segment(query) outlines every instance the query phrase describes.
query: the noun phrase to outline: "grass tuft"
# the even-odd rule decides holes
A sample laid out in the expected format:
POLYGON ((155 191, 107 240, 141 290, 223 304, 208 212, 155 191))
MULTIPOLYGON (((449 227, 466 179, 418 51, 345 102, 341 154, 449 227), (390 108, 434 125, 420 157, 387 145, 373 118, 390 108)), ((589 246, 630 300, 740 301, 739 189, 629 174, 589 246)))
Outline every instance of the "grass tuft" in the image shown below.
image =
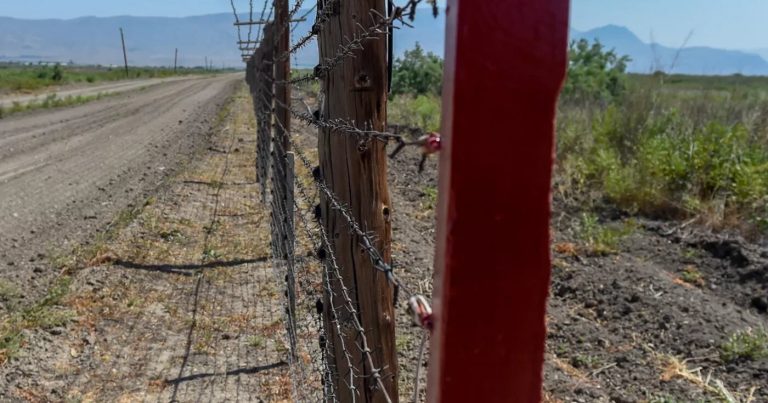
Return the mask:
POLYGON ((597 256, 602 256, 617 253, 621 239, 629 235, 635 230, 636 226, 635 222, 630 220, 618 226, 612 225, 611 226, 602 224, 597 216, 592 213, 583 213, 580 220, 577 224, 576 232, 578 237, 584 242, 583 248, 588 255, 597 256))
POLYGON ((720 356, 723 361, 730 362, 741 360, 758 360, 768 358, 768 333, 765 328, 761 328, 755 329, 748 329, 735 332, 720 348, 720 356))
POLYGON ((15 357, 24 345, 24 330, 47 330, 64 325, 74 318, 75 314, 71 310, 65 309, 61 306, 63 300, 69 292, 71 282, 71 278, 67 276, 61 276, 54 284, 43 299, 34 305, 12 315, 0 325, 0 366, 15 357))

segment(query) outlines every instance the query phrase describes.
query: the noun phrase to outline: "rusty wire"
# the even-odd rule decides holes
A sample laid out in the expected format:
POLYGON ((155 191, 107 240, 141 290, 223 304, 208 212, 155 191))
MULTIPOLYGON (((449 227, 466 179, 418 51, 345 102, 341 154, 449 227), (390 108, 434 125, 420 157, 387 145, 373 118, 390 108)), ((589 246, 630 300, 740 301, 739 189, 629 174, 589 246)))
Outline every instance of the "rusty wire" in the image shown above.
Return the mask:
POLYGON ((230 0, 230 3, 235 20, 237 30, 238 42, 242 42, 242 38, 241 31, 239 23, 240 23, 239 15, 238 15, 234 0, 230 0))
MULTIPOLYGON (((359 396, 355 384, 367 376, 374 381, 375 387, 386 401, 392 402, 384 383, 386 368, 377 367, 351 291, 345 284, 327 231, 318 221, 307 218, 316 216, 315 203, 320 194, 346 223, 370 261, 375 271, 381 272, 394 289, 394 302, 404 301, 412 307, 414 299, 427 300, 412 291, 396 273, 394 267, 375 246, 374 236, 357 221, 350 207, 345 205, 323 180, 321 175, 306 175, 313 186, 306 186, 295 171, 293 183, 283 183, 278 186, 290 186, 297 191, 291 206, 279 206, 272 197, 271 206, 273 217, 273 259, 281 259, 288 254, 281 242, 274 242, 274 237, 287 232, 274 226, 288 221, 288 216, 299 218, 296 227, 300 227, 313 250, 306 253, 288 257, 296 266, 297 299, 303 299, 296 305, 302 316, 294 322, 287 318, 289 338, 294 336, 298 345, 294 348, 310 355, 310 361, 297 362, 291 367, 293 388, 300 401, 318 400, 311 390, 308 370, 316 373, 322 384, 322 400, 336 402, 339 391, 333 389, 336 382, 349 388, 353 402, 359 396), (345 373, 335 373, 335 367, 330 364, 335 351, 340 351, 348 369, 345 373), (317 316, 313 321, 307 307, 312 298, 318 298, 317 316), (316 261, 321 268, 321 275, 310 273, 308 259, 316 261), (319 283, 325 298, 323 307, 314 286, 319 283), (311 345, 314 340, 306 335, 316 335, 320 338, 319 347, 311 345), (329 329, 334 330, 340 337, 328 338, 329 329), (355 341, 350 344, 347 338, 353 331, 355 341), (324 323, 320 307, 328 312, 324 323), (332 347, 334 343, 339 343, 336 350, 332 347)), ((292 151, 306 172, 312 173, 315 168, 303 148, 293 139, 280 120, 273 118, 279 108, 288 111, 291 117, 333 134, 355 136, 362 144, 369 141, 403 141, 402 135, 374 129, 371 123, 360 124, 352 120, 323 118, 319 113, 313 113, 307 105, 307 112, 298 111, 273 95, 274 85, 293 85, 324 78, 328 73, 354 56, 368 40, 377 40, 391 34, 396 22, 408 25, 404 18, 414 19, 417 4, 427 1, 435 7, 435 2, 428 0, 409 0, 404 7, 396 7, 387 17, 371 9, 369 14, 371 25, 366 27, 358 23, 356 33, 350 38, 345 38, 333 56, 323 59, 310 74, 283 80, 276 80, 259 72, 252 86, 254 101, 267 107, 258 113, 259 119, 273 122, 274 128, 283 132, 292 151)), ((321 0, 324 7, 314 6, 300 18, 305 18, 317 7, 318 14, 311 30, 290 45, 289 50, 264 61, 270 63, 285 60, 306 46, 319 35, 333 15, 333 7, 321 0)), ((429 326, 423 321, 419 324, 424 330, 418 356, 414 396, 419 394, 419 368, 423 359, 429 326)), ((273 160, 272 177, 274 190, 277 178, 286 178, 284 161, 273 160)), ((288 262, 281 262, 275 272, 280 283, 288 287, 283 279, 288 262)), ((272 141, 272 151, 283 156, 288 155, 281 141, 272 141)), ((288 28, 272 20, 273 7, 267 19, 276 33, 288 28)), ((284 24, 290 25, 294 15, 299 11, 303 0, 298 0, 284 24)), ((263 43, 261 28, 256 38, 260 47, 275 45, 263 43)), ((259 158, 270 158, 267 150, 260 150, 259 158)), ((297 242, 296 234, 292 233, 293 238, 288 242, 297 242)))

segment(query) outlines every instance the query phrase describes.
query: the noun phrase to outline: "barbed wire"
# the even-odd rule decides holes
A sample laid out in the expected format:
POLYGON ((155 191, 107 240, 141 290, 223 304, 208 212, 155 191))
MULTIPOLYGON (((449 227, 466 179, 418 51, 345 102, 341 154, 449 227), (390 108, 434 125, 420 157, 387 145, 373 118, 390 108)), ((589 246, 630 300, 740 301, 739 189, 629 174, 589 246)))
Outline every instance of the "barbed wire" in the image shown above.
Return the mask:
MULTIPOLYGON (((333 209, 340 213, 354 233, 361 238, 361 245, 368 255, 375 269, 385 273, 388 280, 396 289, 396 297, 401 290, 408 300, 416 296, 394 272, 392 266, 386 263, 379 251, 373 246, 374 242, 371 236, 362 229, 353 216, 352 212, 340 202, 338 197, 331 191, 319 175, 312 178, 315 185, 329 200, 333 209)), ((315 169, 300 146, 289 136, 289 132, 277 118, 273 122, 285 133, 293 151, 307 170, 311 173, 315 169)), ((277 104, 284 104, 280 102, 273 95, 273 100, 277 104)), ((280 147, 283 153, 286 152, 278 142, 273 142, 280 147)), ((268 101, 264 96, 263 100, 268 101)))
POLYGON ((236 28, 237 30, 238 43, 242 42, 242 37, 241 32, 239 15, 238 15, 234 0, 230 0, 230 4, 234 15, 236 28))
MULTIPOLYGON (((392 15, 386 17, 374 10, 369 10, 369 16, 373 22, 372 26, 366 27, 359 23, 355 24, 360 30, 350 38, 346 37, 342 39, 347 42, 339 46, 336 53, 333 57, 324 59, 324 62, 317 65, 312 73, 300 76, 286 81, 291 84, 297 84, 310 81, 324 77, 327 73, 331 71, 348 57, 353 57, 355 51, 363 49, 362 43, 369 39, 379 39, 381 36, 390 34, 389 28, 395 28, 394 23, 398 21, 405 25, 411 26, 403 20, 407 14, 412 21, 415 17, 416 7, 424 1, 433 2, 428 0, 409 0, 403 7, 394 7, 392 15), (407 8, 408 12, 404 12, 407 8)), ((312 37, 320 34, 320 29, 314 30, 310 33, 312 37)), ((286 54, 280 54, 273 60, 284 60, 286 54)), ((300 47, 288 51, 299 51, 300 47)))
MULTIPOLYGON (((302 21, 300 20, 305 20, 310 14, 316 10, 318 6, 317 3, 314 5, 298 18, 297 20, 302 21)), ((292 31, 296 29, 298 26, 298 21, 294 26, 292 30, 292 31)))
MULTIPOLYGON (((318 190, 322 192, 329 200, 332 208, 341 214, 351 229, 361 240, 361 245, 368 255, 374 268, 384 273, 389 281, 398 291, 402 291, 408 299, 416 296, 395 273, 391 265, 385 262, 380 252, 373 246, 374 242, 371 235, 363 231, 351 212, 328 187, 322 179, 321 175, 315 175, 312 179, 318 190)), ((289 133, 279 120, 275 120, 275 122, 287 136, 291 149, 298 157, 304 167, 310 172, 315 170, 301 147, 290 137, 289 133)))
MULTIPOLYGON (((332 132, 339 132, 358 136, 363 139, 375 138, 385 140, 402 140, 402 136, 398 134, 368 129, 361 129, 355 126, 354 122, 340 118, 334 119, 323 119, 318 117, 311 113, 300 112, 276 98, 275 101, 276 105, 286 110, 294 117, 304 122, 321 129, 328 129, 332 132)), ((369 124, 365 125, 369 127, 373 125, 369 124)))
POLYGON ((271 3, 273 7, 270 7, 270 13, 265 20, 264 15, 266 13, 267 5, 270 4, 267 0, 264 0, 262 11, 259 16, 260 20, 264 21, 266 23, 259 25, 257 32, 257 36, 255 42, 257 42, 260 47, 261 43, 261 38, 264 31, 264 25, 270 20, 274 7, 274 2, 271 3))
MULTIPOLYGON (((302 49, 318 36, 325 24, 330 20, 333 11, 333 7, 329 7, 325 4, 320 10, 311 30, 300 38, 290 47, 288 51, 274 58, 274 60, 279 61, 284 60, 292 54, 297 52, 302 49)), ((311 9, 301 18, 305 18, 313 11, 311 9)), ((315 5, 312 9, 316 9, 319 6, 315 5)))
MULTIPOLYGON (((393 140, 399 143, 403 142, 403 135, 395 133, 370 129, 362 129, 357 127, 353 121, 339 118, 333 119, 324 119, 320 118, 315 114, 307 112, 301 112, 286 104, 275 97, 272 101, 276 106, 288 111, 294 117, 299 120, 321 129, 328 129, 333 133, 339 133, 352 135, 358 137, 362 140, 367 140, 372 138, 387 141, 393 140)), ((260 83, 262 89, 269 91, 271 90, 260 83)), ((264 97, 262 101, 269 102, 264 97)), ((373 125, 367 124, 368 128, 373 125)), ((275 112, 273 107, 273 113, 275 112)))
MULTIPOLYGON (((358 318, 358 313, 351 298, 349 290, 344 283, 341 274, 341 270, 338 265, 333 248, 324 229, 318 225, 316 232, 320 234, 320 238, 323 250, 319 250, 318 256, 327 255, 327 263, 321 258, 317 259, 324 265, 328 265, 332 268, 331 273, 341 289, 341 296, 344 301, 345 308, 348 312, 352 320, 352 323, 361 340, 362 347, 361 352, 365 355, 373 377, 376 381, 380 389, 384 394, 387 401, 392 402, 387 393, 380 375, 381 370, 376 368, 364 329, 358 318)), ((304 199, 309 200, 307 193, 300 181, 296 181, 295 184, 304 199)), ((329 279, 325 290, 329 292, 334 296, 338 296, 334 291, 329 279)), ((338 321, 338 315, 334 314, 337 323, 339 334, 343 334, 338 321)), ((350 379, 350 386, 354 391, 354 383, 350 379)), ((329 298, 329 302, 333 303, 333 298, 329 298)), ((338 339, 342 340, 345 338, 341 337, 338 339)), ((352 371, 352 365, 349 370, 352 371)), ((331 277, 326 275, 327 278, 331 277)))
MULTIPOLYGON (((376 40, 391 34, 397 21, 407 26, 406 17, 413 21, 417 4, 427 1, 435 7, 431 0, 410 0, 402 7, 394 7, 387 17, 373 10, 369 11, 370 27, 356 22, 354 35, 344 38, 333 56, 323 58, 311 73, 283 80, 277 80, 260 70, 250 84, 254 100, 261 106, 259 119, 271 122, 275 133, 272 143, 273 161, 272 170, 273 190, 277 186, 274 181, 285 181, 278 186, 294 188, 298 197, 291 198, 291 208, 273 200, 281 194, 273 194, 271 205, 273 213, 273 239, 289 232, 281 226, 294 216, 314 252, 302 257, 289 256, 305 273, 296 278, 300 294, 302 287, 311 289, 299 298, 309 298, 316 293, 310 288, 318 282, 322 283, 323 299, 318 298, 315 330, 308 331, 306 299, 301 303, 302 317, 297 321, 287 318, 288 334, 300 343, 307 343, 306 336, 311 333, 319 335, 320 352, 312 346, 300 347, 314 355, 302 362, 292 362, 301 368, 292 368, 294 393, 303 393, 302 388, 309 389, 307 371, 316 373, 323 386, 322 391, 325 401, 337 401, 339 392, 333 387, 345 385, 354 400, 360 395, 360 380, 369 379, 365 384, 382 395, 385 401, 392 402, 385 384, 388 368, 376 366, 376 361, 363 324, 363 315, 356 301, 358 289, 346 286, 330 235, 318 219, 322 211, 316 201, 320 196, 348 228, 375 272, 380 272, 392 289, 395 306, 403 301, 423 333, 419 349, 414 392, 414 399, 418 399, 420 369, 425 351, 428 334, 432 327, 432 312, 426 298, 414 292, 396 272, 395 267, 376 246, 376 237, 358 221, 353 211, 325 182, 319 169, 281 121, 273 118, 280 110, 288 112, 289 116, 330 134, 350 136, 359 140, 361 145, 368 141, 396 142, 405 145, 402 135, 374 129, 372 122, 359 123, 352 119, 326 118, 319 111, 313 112, 305 102, 306 112, 294 108, 289 101, 275 97, 275 86, 295 85, 323 78, 338 66, 353 58, 368 40, 376 40), (294 158, 284 159, 289 152, 296 156, 300 165, 307 174, 299 175, 289 162, 294 158), (321 273, 307 271, 307 258, 320 263, 321 273), (293 179, 288 179, 287 169, 293 179)), ((263 61, 268 65, 288 59, 317 38, 336 12, 333 6, 339 0, 321 1, 301 17, 291 29, 291 34, 298 27, 298 23, 317 9, 317 16, 310 31, 291 44, 288 50, 263 61)), ((275 45, 300 8, 304 0, 297 0, 287 19, 279 22, 272 20, 273 7, 267 20, 274 35, 272 44, 264 43, 261 37, 266 28, 258 30, 259 47, 275 45)), ((274 242, 274 255, 281 259, 287 254, 280 242, 274 242)), ((259 158, 268 158, 269 148, 259 150, 259 158)), ((296 242, 296 234, 290 232, 290 242, 296 242)))
MULTIPOLYGON (((370 376, 374 379, 387 402, 392 401, 387 392, 381 375, 382 369, 376 367, 373 358, 371 349, 359 318, 359 312, 355 307, 348 288, 343 281, 341 270, 338 266, 333 248, 323 228, 318 228, 317 231, 320 235, 323 247, 315 256, 324 267, 330 264, 330 273, 338 284, 344 301, 344 305, 353 326, 359 336, 361 345, 358 347, 366 360, 371 372, 370 376), (320 258, 325 255, 326 259, 320 258)), ((301 158, 305 167, 310 173, 313 169, 296 142, 290 141, 291 151, 301 158)), ((354 395, 355 392, 354 379, 354 367, 350 356, 348 366, 351 378, 348 385, 354 395)), ((305 200, 310 200, 301 181, 295 179, 293 184, 305 200)), ((326 290, 332 296, 338 296, 333 290, 329 274, 325 272, 326 290)), ((333 316, 337 317, 335 326, 340 335, 344 334, 341 325, 338 321, 338 311, 331 305, 333 316)), ((284 155, 288 153, 278 141, 274 143, 284 155)), ((278 120, 274 121, 287 135, 288 131, 278 120)), ((348 354, 346 347, 342 346, 343 351, 348 354)), ((343 343, 343 336, 337 339, 343 343)), ((333 297, 328 299, 333 304, 333 297)))
MULTIPOLYGON (((253 4, 253 0, 249 0, 249 21, 253 22, 253 13, 254 9, 253 4)), ((253 24, 249 24, 249 28, 247 36, 247 40, 250 44, 253 27, 253 24)))

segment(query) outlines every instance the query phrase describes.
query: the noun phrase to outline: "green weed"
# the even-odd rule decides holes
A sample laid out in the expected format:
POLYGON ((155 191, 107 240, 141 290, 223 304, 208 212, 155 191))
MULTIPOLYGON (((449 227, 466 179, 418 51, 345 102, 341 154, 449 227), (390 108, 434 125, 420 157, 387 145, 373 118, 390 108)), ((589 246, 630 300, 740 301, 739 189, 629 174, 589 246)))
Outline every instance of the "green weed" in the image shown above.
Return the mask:
POLYGON ((220 260, 222 257, 221 253, 209 246, 204 249, 203 254, 203 260, 206 261, 211 261, 220 260))
POLYGON ((742 359, 753 360, 768 358, 768 333, 765 328, 761 328, 755 329, 749 329, 738 331, 731 336, 720 348, 720 356, 723 361, 730 362, 742 359))
POLYGON ((406 94, 393 97, 388 106, 389 121, 407 126, 420 128, 426 131, 439 131, 441 123, 441 103, 440 98, 436 95, 421 95, 415 96, 406 94))
POLYGON ((0 279, 0 299, 7 300, 15 298, 21 295, 21 292, 16 285, 3 279, 0 279))
POLYGON ((64 298, 69 292, 71 281, 69 276, 62 276, 53 285, 43 299, 35 304, 12 315, 0 325, 0 365, 13 358, 23 346, 24 342, 23 331, 39 329, 47 330, 64 325, 74 318, 74 312, 64 309, 60 306, 64 298))
POLYGON ((685 282, 689 284, 700 286, 704 285, 704 278, 702 273, 694 266, 686 266, 683 270, 680 278, 685 282))
POLYGON ((258 349, 264 347, 266 344, 266 340, 261 336, 257 335, 253 335, 248 338, 248 345, 254 348, 258 349))
POLYGON ((636 229, 636 223, 630 220, 618 226, 614 225, 610 226, 600 223, 599 219, 594 213, 583 213, 576 227, 576 233, 579 238, 583 240, 588 254, 598 256, 612 254, 618 252, 618 247, 621 239, 630 234, 636 229))
POLYGON ((425 209, 430 210, 434 210, 437 204, 438 196, 438 189, 433 186, 428 186, 423 189, 422 193, 425 200, 423 205, 425 209))

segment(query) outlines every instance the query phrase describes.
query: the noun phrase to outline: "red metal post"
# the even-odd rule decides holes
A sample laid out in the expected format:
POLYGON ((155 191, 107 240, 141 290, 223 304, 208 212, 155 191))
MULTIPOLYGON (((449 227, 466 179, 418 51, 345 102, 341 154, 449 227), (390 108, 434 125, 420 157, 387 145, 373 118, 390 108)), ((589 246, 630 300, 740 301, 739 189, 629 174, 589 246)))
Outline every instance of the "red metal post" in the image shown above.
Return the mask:
POLYGON ((432 342, 428 393, 430 402, 537 402, 541 400, 542 371, 546 331, 545 316, 550 274, 550 236, 549 229, 556 101, 566 72, 569 0, 509 0, 503 1, 449 0, 443 106, 443 149, 441 156, 440 191, 435 301, 435 327, 432 342))

